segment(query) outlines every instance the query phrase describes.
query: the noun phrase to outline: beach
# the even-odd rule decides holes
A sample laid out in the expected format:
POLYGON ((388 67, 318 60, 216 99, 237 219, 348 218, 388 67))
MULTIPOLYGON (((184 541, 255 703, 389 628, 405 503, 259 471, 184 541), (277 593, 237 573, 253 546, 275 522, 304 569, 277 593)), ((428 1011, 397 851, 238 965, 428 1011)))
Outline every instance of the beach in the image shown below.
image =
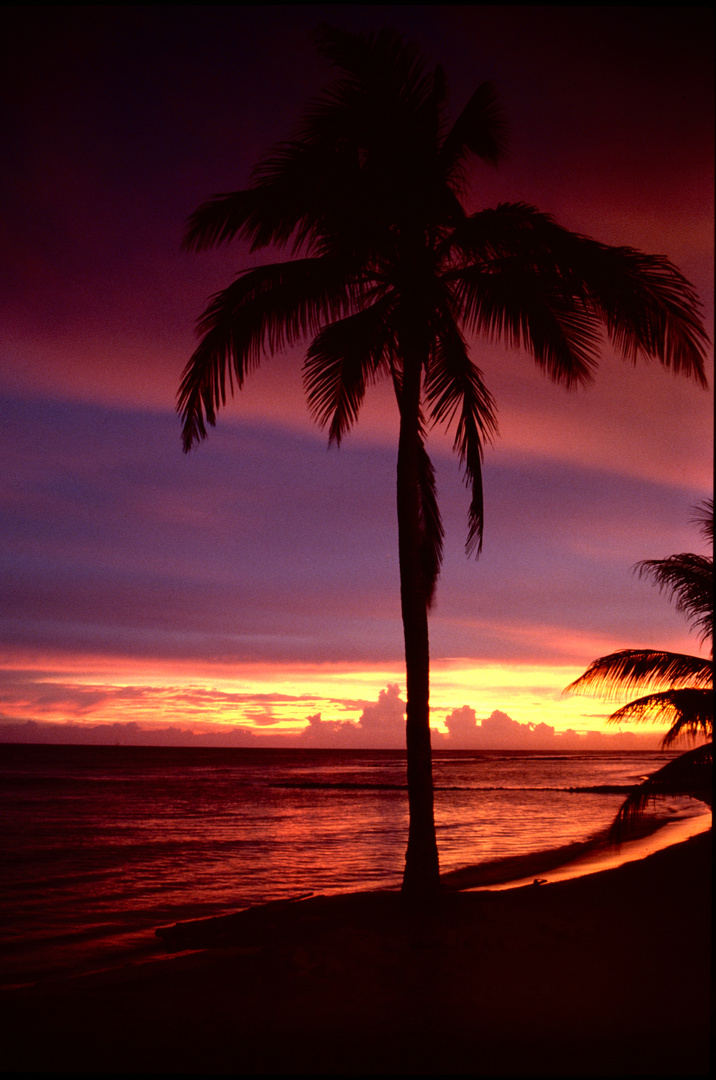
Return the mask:
POLYGON ((59 978, 2 992, 5 1070, 25 1072, 100 1072, 262 1075, 706 1075, 709 1064, 710 1004, 711 832, 614 869, 569 880, 502 891, 449 891, 431 910, 407 910, 397 892, 381 891, 319 897, 259 906, 237 914, 184 925, 166 938, 168 956, 73 978, 59 978))
MULTIPOLYGON (((309 893, 322 895, 398 889, 405 854, 407 808, 404 752, 196 750, 189 748, 0 746, 0 878, 3 884, 3 916, 0 922, 0 987, 90 972, 152 957, 163 949, 154 934, 157 927, 218 916, 309 893)), ((708 808, 689 799, 671 799, 651 808, 642 823, 646 836, 615 851, 606 839, 610 823, 632 786, 663 763, 660 753, 441 752, 434 760, 436 824, 443 884, 450 889, 499 886, 608 868, 610 861, 645 857, 648 835, 659 849, 686 838, 684 831, 711 827, 708 808)))

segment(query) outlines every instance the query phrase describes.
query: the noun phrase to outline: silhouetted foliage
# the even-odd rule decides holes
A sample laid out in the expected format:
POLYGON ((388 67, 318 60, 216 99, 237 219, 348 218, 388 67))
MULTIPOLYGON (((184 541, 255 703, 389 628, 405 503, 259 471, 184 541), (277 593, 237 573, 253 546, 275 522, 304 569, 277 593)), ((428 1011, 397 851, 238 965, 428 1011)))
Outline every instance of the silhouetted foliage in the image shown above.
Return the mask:
POLYGON ((496 434, 496 405, 468 351, 465 333, 501 338, 528 351, 553 380, 568 387, 591 382, 598 360, 603 331, 626 360, 653 359, 704 384, 703 335, 694 289, 667 259, 607 246, 562 228, 549 216, 524 203, 509 203, 468 215, 461 201, 474 157, 495 165, 505 153, 506 124, 493 86, 482 83, 451 127, 447 120, 445 76, 391 29, 361 36, 324 26, 317 33, 318 50, 339 70, 336 80, 309 106, 294 138, 273 148, 254 169, 247 189, 212 197, 189 218, 184 247, 197 251, 240 237, 252 250, 289 247, 293 259, 241 271, 234 282, 213 297, 199 322, 200 342, 185 370, 178 398, 185 451, 204 438, 219 409, 266 355, 307 339, 304 379, 309 408, 332 442, 340 443, 358 417, 367 386, 382 377, 392 380, 400 415, 397 479, 401 604, 406 650, 408 783, 411 822, 403 890, 417 896, 438 890, 429 729, 429 654, 427 616, 442 561, 443 533, 432 467, 425 446, 427 428, 435 422, 450 427, 469 491, 467 550, 479 553, 483 532, 482 462, 484 447, 496 434))
MULTIPOLYGON (((670 724, 661 744, 667 749, 684 737, 712 739, 713 719, 713 652, 710 659, 683 654, 651 650, 626 650, 595 659, 585 673, 566 688, 565 693, 584 693, 613 697, 641 689, 652 691, 615 711, 609 718, 610 722, 650 721, 670 724)), ((658 560, 641 561, 635 568, 641 576, 650 576, 660 588, 670 593, 678 610, 685 613, 702 641, 713 638, 713 557, 685 553, 658 560)), ((711 804, 712 742, 685 753, 656 772, 631 793, 620 810, 612 831, 618 840, 652 800, 664 795, 687 794, 711 804)), ((707 500, 697 508, 697 520, 705 537, 713 544, 713 501, 707 500)))

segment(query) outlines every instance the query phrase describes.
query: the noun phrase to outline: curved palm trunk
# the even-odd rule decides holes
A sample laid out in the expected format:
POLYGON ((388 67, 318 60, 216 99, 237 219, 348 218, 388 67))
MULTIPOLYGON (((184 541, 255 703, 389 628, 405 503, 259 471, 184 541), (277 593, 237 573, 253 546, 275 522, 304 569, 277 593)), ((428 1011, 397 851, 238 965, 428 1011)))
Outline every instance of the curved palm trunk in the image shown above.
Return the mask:
POLYGON ((417 899, 433 896, 439 891, 439 865, 434 823, 432 766, 429 721, 429 645, 426 595, 421 558, 421 521, 419 479, 419 417, 421 364, 410 365, 405 361, 400 406, 400 428, 397 475, 397 496, 401 606, 405 646, 407 687, 407 711, 406 732, 409 809, 409 835, 402 889, 404 895, 417 899))

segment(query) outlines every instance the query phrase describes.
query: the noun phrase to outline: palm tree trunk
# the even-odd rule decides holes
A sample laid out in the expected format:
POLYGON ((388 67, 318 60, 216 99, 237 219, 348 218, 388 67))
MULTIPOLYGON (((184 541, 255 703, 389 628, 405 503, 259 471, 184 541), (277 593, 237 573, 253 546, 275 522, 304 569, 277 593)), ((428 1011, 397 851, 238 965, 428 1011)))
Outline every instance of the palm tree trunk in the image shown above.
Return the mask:
POLYGON ((401 605, 405 645, 407 688, 407 711, 406 732, 409 809, 409 835, 402 891, 413 900, 435 896, 439 889, 439 865, 434 822, 432 766, 429 720, 429 647, 426 593, 421 558, 421 519, 419 477, 421 366, 419 362, 410 365, 404 354, 403 384, 400 399, 400 428, 397 475, 397 495, 401 605))

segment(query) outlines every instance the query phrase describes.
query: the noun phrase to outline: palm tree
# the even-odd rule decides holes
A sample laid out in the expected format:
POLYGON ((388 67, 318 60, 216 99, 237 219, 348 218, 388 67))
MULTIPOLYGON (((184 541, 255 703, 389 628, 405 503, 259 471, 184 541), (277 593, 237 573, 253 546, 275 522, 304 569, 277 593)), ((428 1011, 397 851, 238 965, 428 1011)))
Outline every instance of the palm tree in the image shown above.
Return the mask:
POLYGON ((201 340, 185 369, 178 398, 185 452, 205 436, 219 409, 265 355, 307 339, 304 377, 309 409, 338 445, 356 420, 367 386, 383 376, 392 380, 399 411, 397 498, 401 604, 407 673, 406 735, 410 825, 403 889, 410 896, 430 895, 438 890, 438 856, 435 838, 429 719, 429 659, 428 614, 441 564, 443 533, 432 466, 425 448, 426 429, 435 422, 454 426, 454 443, 470 492, 466 550, 479 553, 484 528, 481 468, 484 447, 496 434, 495 403, 469 353, 464 334, 476 332, 526 348, 551 379, 568 387, 589 384, 597 364, 602 328, 626 360, 653 359, 705 386, 703 351, 705 340, 694 290, 668 260, 602 244, 566 230, 531 206, 515 202, 468 215, 461 202, 471 157, 497 164, 505 149, 505 123, 492 85, 481 84, 451 127, 447 124, 445 77, 391 30, 362 36, 323 26, 317 36, 319 52, 339 69, 336 81, 309 107, 296 137, 275 147, 256 167, 245 190, 213 197, 190 216, 184 242, 187 249, 199 250, 240 237, 256 249, 290 247, 292 259, 241 271, 230 286, 213 296, 197 325, 201 340))
MULTIPOLYGON (((710 658, 656 650, 625 650, 596 659, 581 676, 566 688, 565 693, 585 693, 611 697, 638 690, 650 691, 617 710, 608 718, 613 723, 650 720, 670 724, 662 740, 662 748, 668 748, 684 738, 713 739, 713 557, 683 552, 664 559, 641 561, 635 568, 640 576, 648 576, 674 599, 676 608, 687 616, 701 643, 711 641, 710 658)), ((656 772, 631 792, 618 814, 612 829, 613 838, 619 840, 627 828, 638 819, 649 802, 663 795, 688 794, 711 804, 712 741, 691 749, 656 772)), ((713 551, 713 501, 707 500, 697 508, 696 521, 713 551)))

